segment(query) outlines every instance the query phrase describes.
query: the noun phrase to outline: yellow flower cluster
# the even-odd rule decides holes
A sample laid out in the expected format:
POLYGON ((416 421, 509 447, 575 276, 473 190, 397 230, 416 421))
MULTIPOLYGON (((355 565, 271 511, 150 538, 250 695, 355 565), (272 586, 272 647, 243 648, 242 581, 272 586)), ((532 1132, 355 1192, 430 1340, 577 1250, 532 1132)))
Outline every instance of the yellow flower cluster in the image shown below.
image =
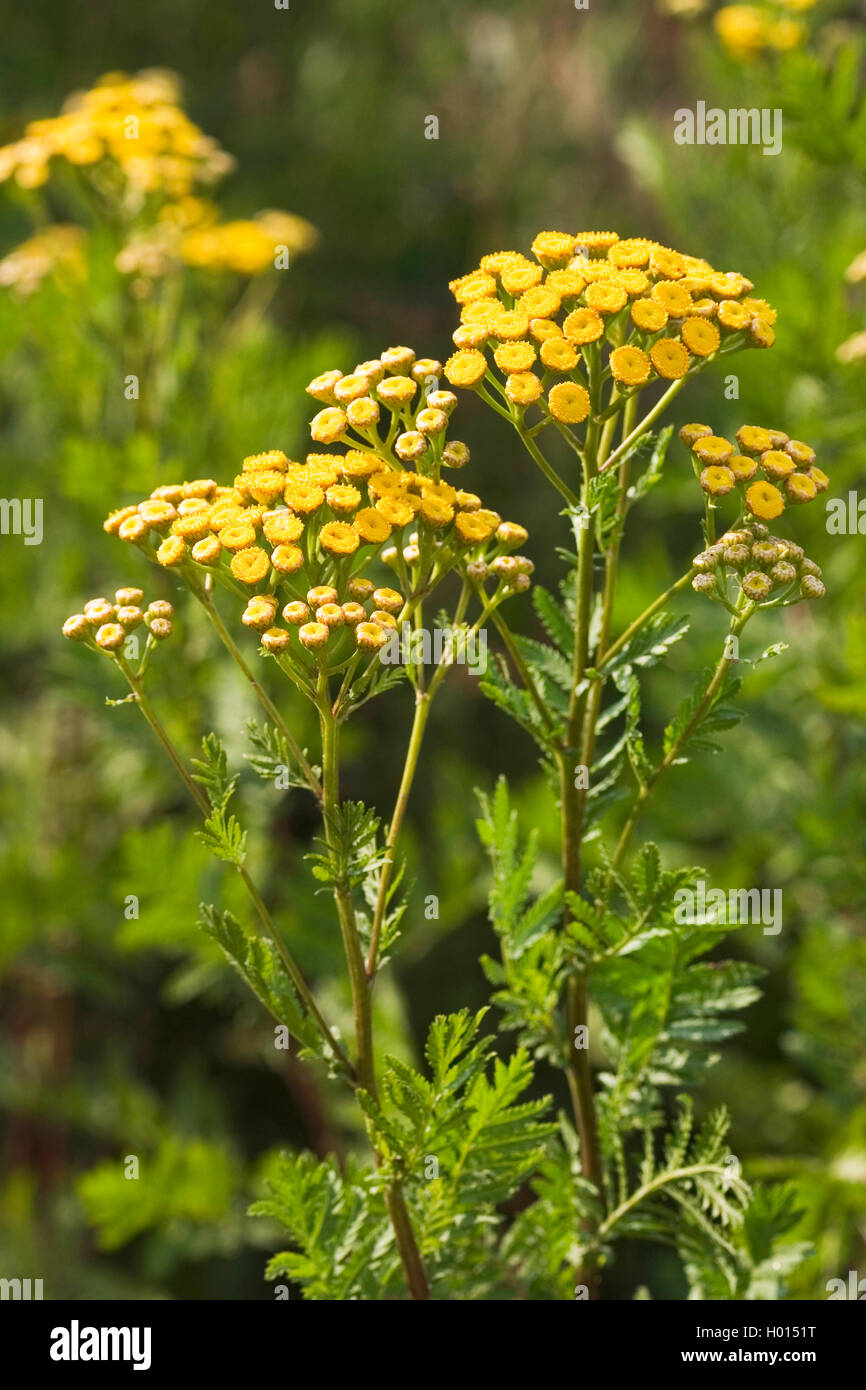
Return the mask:
POLYGON ((206 479, 156 488, 149 498, 110 514, 104 530, 140 547, 149 557, 196 584, 208 573, 237 593, 249 595, 244 624, 265 631, 264 649, 279 654, 297 642, 311 651, 326 646, 334 630, 342 637, 350 630, 357 648, 371 649, 376 645, 370 624, 387 627, 388 602, 400 613, 406 596, 431 588, 453 569, 480 585, 491 575, 499 584, 493 598, 528 587, 532 562, 512 554, 527 538, 526 530, 482 506, 481 499, 432 476, 386 464, 369 450, 349 449, 343 453, 312 453, 303 464, 289 460, 280 449, 249 457, 230 487, 206 479), (403 593, 386 589, 360 574, 376 561, 390 567, 398 576, 403 593), (288 627, 280 629, 275 620, 279 609, 288 627), (361 603, 372 596, 374 607, 369 614, 361 603))
POLYGON ((81 612, 72 615, 63 623, 62 633, 68 639, 85 643, 92 648, 111 654, 123 647, 128 635, 143 625, 147 628, 150 641, 159 642, 169 637, 172 631, 173 606, 165 600, 156 600, 143 608, 144 594, 142 589, 129 587, 116 590, 113 603, 102 596, 89 600, 81 612))
POLYGON ((745 4, 724 5, 715 15, 713 23, 722 45, 731 56, 744 60, 752 60, 767 51, 785 51, 801 46, 808 37, 808 27, 800 20, 793 17, 795 13, 810 10, 817 0, 775 0, 775 3, 765 5, 745 4))
POLYGON ((561 424, 579 424, 590 414, 592 377, 614 381, 621 397, 659 379, 674 381, 701 368, 720 351, 730 352, 740 347, 770 347, 774 341, 775 312, 766 301, 752 297, 753 283, 737 272, 718 272, 706 261, 643 238, 621 239, 617 233, 593 231, 576 233, 540 232, 532 243, 533 260, 513 250, 483 256, 478 268, 449 284, 460 307, 461 322, 453 336, 457 351, 445 364, 445 376, 454 387, 477 388, 486 382, 494 384, 505 400, 520 411, 532 404, 561 424))
POLYGON ((291 254, 307 251, 316 243, 317 235, 311 224, 298 216, 277 210, 269 210, 258 214, 253 218, 208 224, 190 229, 182 238, 180 248, 182 258, 189 265, 214 270, 226 270, 245 275, 259 275, 275 267, 279 251, 283 248, 291 254))
POLYGON ((749 517, 740 528, 726 532, 718 541, 693 558, 693 566, 698 571, 691 584, 695 591, 726 603, 729 608, 741 595, 752 604, 784 606, 804 600, 822 598, 826 593, 819 566, 805 556, 803 548, 794 542, 770 534, 766 525, 749 517))
POLYGON ((412 348, 400 346, 387 349, 378 358, 359 363, 348 375, 336 369, 321 374, 308 385, 307 392, 325 407, 314 416, 309 429, 315 442, 328 448, 339 442, 370 456, 380 467, 399 471, 410 465, 417 473, 438 480, 442 468, 460 469, 469 461, 469 450, 463 442, 448 439, 449 422, 458 400, 452 392, 438 389, 443 367, 437 359, 418 358, 412 348))
POLYGON ((179 263, 214 271, 228 271, 250 276, 262 274, 278 265, 283 254, 293 255, 307 251, 316 243, 317 235, 311 224, 292 214, 274 210, 258 213, 254 218, 219 222, 217 206, 197 197, 187 197, 165 205, 160 211, 155 225, 133 234, 116 257, 117 268, 123 273, 150 279, 161 276, 179 263))
POLYGON ((162 70, 148 70, 131 77, 116 72, 103 77, 90 90, 70 96, 59 116, 29 123, 21 140, 0 149, 0 182, 12 177, 22 188, 40 188, 50 177, 52 160, 59 159, 78 167, 93 168, 110 160, 129 186, 142 194, 163 193, 171 197, 183 197, 199 183, 213 183, 230 170, 234 162, 215 140, 205 135, 181 109, 179 87, 173 75, 162 70))
POLYGON ((0 261, 0 287, 9 288, 20 298, 25 298, 40 288, 49 277, 64 271, 79 279, 84 274, 84 262, 82 252, 83 235, 78 227, 57 222, 20 244, 0 261))
POLYGON ((712 497, 722 497, 736 489, 749 512, 759 520, 771 520, 781 515, 786 505, 807 503, 829 487, 828 475, 815 465, 816 452, 806 443, 792 439, 782 431, 755 426, 743 426, 737 431, 735 444, 723 437, 715 435, 709 425, 691 424, 680 429, 680 438, 692 452, 702 488, 712 497))

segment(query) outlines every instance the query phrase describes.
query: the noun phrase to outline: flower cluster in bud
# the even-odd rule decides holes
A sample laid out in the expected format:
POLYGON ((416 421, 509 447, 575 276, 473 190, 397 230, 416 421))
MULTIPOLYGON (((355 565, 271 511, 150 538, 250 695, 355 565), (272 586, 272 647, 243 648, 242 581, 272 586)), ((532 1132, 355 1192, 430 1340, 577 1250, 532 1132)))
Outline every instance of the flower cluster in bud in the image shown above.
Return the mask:
POLYGON ((163 600, 156 600, 144 607, 144 591, 138 588, 128 587, 116 590, 113 602, 103 597, 92 598, 85 603, 81 612, 72 615, 63 623, 62 634, 71 640, 83 643, 92 649, 112 655, 123 648, 129 635, 144 626, 148 633, 148 648, 168 638, 172 632, 173 605, 163 600))
POLYGON ((469 450, 463 442, 448 439, 449 420, 458 400, 451 391, 438 389, 443 364, 432 358, 417 358, 413 349, 403 346, 386 349, 379 357, 356 365, 353 371, 344 375, 338 368, 319 375, 307 387, 308 393, 325 406, 311 421, 310 432, 315 442, 328 448, 338 443, 367 454, 379 461, 379 466, 399 470, 409 468, 426 477, 438 480, 442 468, 460 469, 469 461, 469 450))
POLYGON ((680 429, 680 437, 692 453, 694 467, 702 488, 710 497, 717 498, 736 492, 743 508, 761 521, 770 521, 781 515, 787 505, 799 505, 811 501, 829 486, 829 478, 815 463, 816 451, 803 441, 791 439, 784 431, 756 426, 743 426, 736 433, 736 444, 714 433, 708 425, 690 424, 680 429))
POLYGON ((771 535, 765 525, 754 518, 747 518, 740 527, 728 531, 716 542, 694 557, 693 567, 698 571, 691 583, 694 590, 724 603, 728 608, 741 607, 743 599, 756 606, 788 606, 802 600, 822 598, 826 592, 818 565, 806 557, 801 546, 787 539, 771 535))
POLYGON ((461 322, 453 336, 457 351, 445 364, 445 376, 454 387, 481 389, 492 384, 518 418, 531 405, 564 426, 579 424, 601 407, 592 397, 592 378, 613 379, 621 399, 660 379, 674 381, 699 370, 721 352, 773 345, 775 312, 763 299, 752 298, 753 283, 737 272, 718 272, 706 261, 643 238, 622 239, 614 232, 539 232, 532 245, 533 260, 513 250, 484 255, 478 267, 449 285, 460 307, 461 322))

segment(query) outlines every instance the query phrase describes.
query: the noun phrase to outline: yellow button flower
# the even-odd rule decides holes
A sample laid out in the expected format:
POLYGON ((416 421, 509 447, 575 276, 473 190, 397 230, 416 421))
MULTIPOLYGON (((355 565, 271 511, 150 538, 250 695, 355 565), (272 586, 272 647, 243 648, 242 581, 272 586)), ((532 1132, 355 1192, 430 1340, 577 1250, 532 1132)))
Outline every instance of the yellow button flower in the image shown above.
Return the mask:
POLYGON ((335 407, 330 407, 316 414, 310 424, 310 432, 313 439, 320 443, 331 444, 342 438, 345 433, 348 422, 346 414, 342 409, 335 407))
POLYGON ((690 311, 692 303, 692 297, 690 293, 675 281, 663 280, 654 284, 650 292, 652 300, 666 311, 670 317, 679 318, 685 317, 690 311))
POLYGON ((595 309, 587 307, 574 310, 567 317, 562 326, 563 335, 571 341, 578 344, 587 344, 597 340, 604 334, 604 322, 600 315, 595 309))
POLYGON ((677 339, 666 338, 657 340, 650 350, 650 358, 658 374, 665 379, 673 380, 680 379, 687 374, 690 362, 690 357, 686 347, 677 339))
POLYGON ((487 370, 487 360, 481 352, 473 349, 467 349, 453 354, 445 363, 444 374, 452 386, 468 388, 476 385, 484 376, 487 370))
POLYGON ((542 393, 542 384, 539 378, 532 372, 520 372, 509 375, 505 384, 505 392, 508 398, 516 405, 524 407, 535 402, 542 393))
POLYGON ((806 473, 794 472, 785 481, 785 490, 790 502, 797 504, 805 503, 814 499, 817 494, 815 480, 806 473))
POLYGON ((278 573, 286 575, 295 573, 303 567, 304 561, 304 554, 296 545, 283 544, 276 547, 271 553, 271 564, 278 573))
POLYGON ((700 357, 707 357, 716 352, 720 344, 720 333, 715 324, 703 317, 689 317, 684 320, 681 327, 681 337, 687 348, 693 354, 700 357))
POLYGON ((534 363, 537 355, 536 350, 531 343, 524 341, 504 343, 497 347, 494 353, 494 360, 502 372, 510 373, 527 371, 534 363))
POLYGON ((356 527, 350 523, 342 522, 329 522, 324 525, 319 533, 319 543, 323 550, 335 555, 342 556, 353 554, 357 549, 360 542, 360 537, 356 527))
POLYGON ((774 485, 766 481, 758 481, 751 484, 746 493, 746 505, 753 515, 762 520, 771 520, 779 516, 784 509, 785 504, 783 496, 774 485))
POLYGON ((542 343, 540 353, 541 362, 551 370, 559 372, 570 372, 576 367, 579 355, 574 344, 563 337, 556 337, 542 343))
POLYGON ((735 484, 735 478, 733 472, 728 468, 722 465, 711 465, 704 468, 700 475, 700 484, 704 491, 713 496, 725 496, 732 490, 735 484))
POLYGON ((598 282, 587 286, 584 295, 586 305, 604 315, 613 315, 620 311, 628 301, 627 291, 619 285, 612 283, 598 282))
POLYGON ((651 365, 650 360, 646 354, 639 348, 631 346, 623 346, 613 350, 610 355, 610 366, 613 377, 618 381, 626 385, 640 385, 648 379, 651 365))
POLYGON ((230 563, 231 572, 235 578, 246 584, 256 584, 266 577, 269 571, 270 563, 267 553, 259 547, 252 547, 238 551, 234 554, 230 563))
POLYGON ((693 445, 693 451, 703 464, 725 464, 734 452, 733 445, 725 438, 710 434, 698 438, 693 445))
POLYGON ((668 312, 663 306, 648 298, 642 298, 634 301, 631 306, 630 315, 633 323, 640 330, 644 332, 655 332, 664 328, 668 320, 668 312))
POLYGON ((552 387, 548 396, 548 404, 551 415, 560 422, 572 424, 581 422, 588 416, 590 408, 590 397, 586 389, 577 383, 565 382, 552 387))

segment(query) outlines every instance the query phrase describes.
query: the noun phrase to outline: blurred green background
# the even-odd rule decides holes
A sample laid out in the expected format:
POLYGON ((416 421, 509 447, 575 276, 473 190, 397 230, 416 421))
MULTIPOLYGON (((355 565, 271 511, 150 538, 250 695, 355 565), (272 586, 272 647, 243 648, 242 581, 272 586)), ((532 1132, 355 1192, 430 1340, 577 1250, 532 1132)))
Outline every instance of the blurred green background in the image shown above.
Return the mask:
MULTIPOLYGON (((275 1233, 243 1214, 277 1145, 343 1150, 355 1142, 352 1118, 316 1073, 273 1049, 270 1024, 194 926, 198 900, 232 902, 229 885, 190 832, 196 820, 130 707, 104 708, 111 670, 60 639, 60 623, 89 597, 127 582, 171 597, 171 583, 102 533, 103 515, 164 480, 233 476, 243 455, 274 447, 304 456, 311 376, 403 344, 444 359, 456 319, 447 284, 491 249, 527 249, 537 229, 602 227, 652 237, 747 275, 779 311, 775 349, 738 358, 739 400, 726 399, 721 373, 706 373, 677 401, 673 421, 705 420, 723 434, 746 422, 778 426, 816 446, 835 497, 864 486, 866 357, 836 350, 866 326, 866 291, 844 272, 866 245, 863 24, 854 5, 816 5, 801 45, 745 62, 721 48, 708 4, 589 5, 467 0, 292 0, 289 11, 210 0, 157 0, 139 9, 107 3, 3 6, 0 144, 107 72, 165 66, 180 75, 188 114, 238 160, 216 195, 225 218, 269 207, 290 209, 318 228, 318 249, 294 261, 263 313, 234 277, 193 279, 161 352, 162 402, 150 419, 127 408, 122 383, 137 348, 123 325, 129 290, 97 235, 77 294, 47 282, 27 298, 0 287, 0 463, 3 495, 44 498, 43 545, 0 536, 2 651, 0 966, 0 1273, 45 1278, 45 1297, 272 1298, 261 1272, 275 1233), (784 152, 768 159, 755 147, 682 147, 673 142, 673 111, 701 99, 719 107, 782 107, 784 152), (141 1158, 140 1182, 123 1179, 124 1156, 141 1158), (139 897, 139 918, 123 916, 128 894, 139 897), (429 115, 439 118, 438 140, 424 138, 429 115)), ((767 967, 766 993, 716 1067, 701 1107, 726 1101, 746 1176, 794 1177, 816 1254, 795 1277, 799 1297, 824 1298, 826 1282, 866 1263, 866 965, 863 791, 866 697, 866 536, 828 536, 820 504, 797 514, 797 538, 825 569, 827 601, 763 617, 745 656, 779 640, 789 648, 746 679, 747 719, 716 758, 680 769, 647 822, 671 862, 703 862, 714 885, 782 888, 785 926, 775 938, 746 927, 730 949, 767 967)), ((426 759, 412 799, 408 844, 415 889, 400 953, 378 995, 379 1027, 389 1048, 412 1053, 434 1013, 485 1002, 486 870, 473 827, 473 791, 505 772, 553 864, 558 818, 529 747, 459 669, 434 712, 426 759), (424 919, 425 895, 439 896, 439 920, 424 919)), ((335 1015, 347 1019, 335 929, 302 861, 314 826, 303 792, 277 795, 247 774, 241 792, 271 902, 335 1015)), ((543 583, 555 585, 564 530, 555 504, 505 425, 464 396, 457 415, 473 456, 465 484, 532 531, 528 549, 543 583)), ((684 449, 672 447, 666 480, 635 515, 621 588, 622 625, 678 575, 700 544, 698 499, 684 449)), ((161 662, 158 695, 184 748, 213 726, 239 761, 248 702, 191 612, 178 622, 184 659, 161 662)), ((409 702, 398 688, 352 726, 344 792, 387 810, 395 793, 409 702)), ((686 590, 693 634, 646 683, 650 724, 659 732, 694 671, 719 650, 722 614, 686 590)), ((605 1296, 684 1296, 674 1260, 635 1243, 606 1277, 605 1296)), ((0 258, 30 234, 34 198, 0 186, 0 258)), ((75 219, 52 184, 40 200, 51 218, 75 219)))

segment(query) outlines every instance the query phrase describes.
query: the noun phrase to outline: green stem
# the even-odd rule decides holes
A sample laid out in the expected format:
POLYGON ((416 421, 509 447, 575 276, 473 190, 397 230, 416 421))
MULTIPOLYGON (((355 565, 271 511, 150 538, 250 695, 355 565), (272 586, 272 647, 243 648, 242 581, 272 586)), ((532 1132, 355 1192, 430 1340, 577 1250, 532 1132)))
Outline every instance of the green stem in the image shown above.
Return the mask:
POLYGON ((385 844, 385 857, 381 869, 365 971, 367 979, 372 981, 376 971, 382 928, 386 914, 389 890, 393 874, 397 841, 400 835, 416 771, 431 704, 431 693, 418 689, 416 693, 414 716, 401 780, 385 844))
MULTIPOLYGON (((298 996, 330 1050, 335 1056, 353 1087, 357 1081, 354 1068, 334 1037, 332 1031, 321 1013, 299 969, 290 954, 254 883, 245 867, 239 864, 238 872, 262 922, 275 944, 298 996)), ((205 819, 210 816, 211 806, 205 793, 192 777, 155 712, 140 683, 123 658, 117 658, 117 663, 130 686, 135 702, 205 819)))
MULTIPOLYGON (((605 886, 605 896, 609 893, 611 881, 625 854, 637 821, 660 779, 675 764, 683 749, 702 720, 717 698, 734 658, 727 654, 728 641, 706 690, 693 715, 657 768, 640 788, 622 830, 613 855, 605 886)), ((751 606, 732 620, 728 636, 739 636, 755 608, 751 606)))
POLYGON ((598 669, 602 670, 648 620, 675 594, 687 585, 695 575, 696 571, 693 566, 679 578, 644 610, 605 651, 603 656, 596 663, 598 669))
MULTIPOLYGON (((453 653, 449 650, 448 659, 443 659, 427 690, 423 689, 421 679, 417 679, 415 710, 399 789, 385 844, 385 857, 380 875, 366 966, 366 975, 372 982, 376 969, 382 928, 387 908, 388 894, 392 878, 397 844, 402 828, 417 768, 432 701, 452 661, 453 653)), ((458 627, 463 621, 471 590, 468 581, 464 580, 453 618, 453 627, 458 627)))
POLYGON ((194 585, 193 592, 205 610, 215 630, 247 681, 272 722, 284 738, 291 754, 297 763, 307 783, 318 800, 322 800, 322 787, 311 765, 274 704, 251 670, 221 617, 208 590, 194 585))
MULTIPOLYGON (((376 1100, 377 1088, 372 1023, 372 997, 368 985, 363 954, 348 884, 336 882, 334 891, 349 973, 355 1021, 357 1083, 376 1100)), ((326 839, 330 847, 335 848, 335 818, 339 810, 339 726, 333 714, 327 673, 323 668, 319 675, 317 698, 322 733, 323 799, 322 807, 326 839)), ((410 1296, 414 1300, 428 1300, 430 1295, 429 1284, 412 1225, 401 1183, 393 1177, 387 1185, 385 1199, 410 1296)), ((381 1159, 373 1146, 377 1164, 381 1159)))
POLYGON ((578 496, 564 481, 550 464, 536 444, 530 433, 526 430, 512 418, 512 424, 528 452, 543 474, 571 507, 576 507, 579 503, 578 496))
MULTIPOLYGON (((576 605, 571 692, 564 744, 558 755, 562 833, 562 864, 565 892, 579 893, 582 882, 581 830, 582 802, 580 789, 575 787, 573 759, 580 742, 586 696, 580 692, 588 662, 588 642, 593 582, 594 533, 592 527, 586 526, 580 531, 576 585, 576 605)), ((588 992, 585 972, 577 972, 569 978, 566 991, 566 1021, 569 1058, 568 1081, 576 1126, 580 1140, 582 1171, 598 1190, 600 1203, 604 1203, 603 1173, 592 1077, 587 1047, 575 1047, 576 1030, 586 1028, 588 1013, 588 992)), ((598 428, 594 420, 587 427, 584 469, 584 506, 588 505, 590 484, 594 475, 598 428)))
MULTIPOLYGON (((377 1091, 373 1050, 371 1002, 366 983, 363 955, 348 883, 337 880, 334 885, 334 894, 350 980, 353 1003, 356 1053, 355 1064, 359 1084, 374 1097, 377 1091)), ((322 811, 326 843, 336 857, 338 850, 337 820, 339 813, 338 762, 339 753, 338 726, 332 712, 327 674, 323 668, 319 675, 317 707, 319 711, 322 743, 323 789, 322 811)))
POLYGON ((605 471, 616 463, 624 452, 647 430, 664 411, 686 383, 689 377, 683 377, 673 382, 643 419, 626 437, 602 465, 599 471, 605 471))

